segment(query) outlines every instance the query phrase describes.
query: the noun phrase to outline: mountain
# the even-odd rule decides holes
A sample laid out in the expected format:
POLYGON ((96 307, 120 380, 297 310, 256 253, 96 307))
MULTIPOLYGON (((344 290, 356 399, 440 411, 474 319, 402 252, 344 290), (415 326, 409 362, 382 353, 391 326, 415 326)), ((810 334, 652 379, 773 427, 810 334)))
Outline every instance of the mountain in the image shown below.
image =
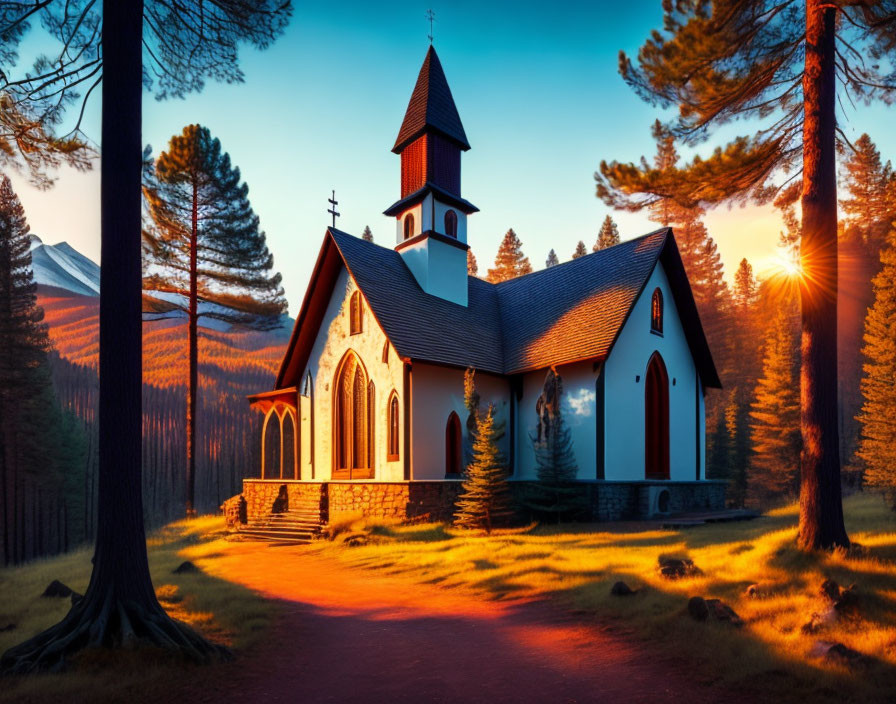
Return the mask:
POLYGON ((100 287, 100 266, 64 242, 54 245, 44 244, 39 237, 31 234, 31 249, 34 277, 38 285, 47 286, 85 296, 98 296, 100 287))

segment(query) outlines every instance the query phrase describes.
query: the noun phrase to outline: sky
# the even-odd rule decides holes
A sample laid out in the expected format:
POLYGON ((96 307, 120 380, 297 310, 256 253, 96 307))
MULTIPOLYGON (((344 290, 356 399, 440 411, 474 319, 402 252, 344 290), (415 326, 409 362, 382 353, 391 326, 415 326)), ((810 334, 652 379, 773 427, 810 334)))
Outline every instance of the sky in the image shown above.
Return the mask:
MULTIPOLYGON (((644 213, 613 213, 595 197, 593 175, 601 160, 635 161, 656 151, 649 129, 655 119, 670 115, 640 100, 617 74, 618 50, 634 54, 663 17, 660 0, 567 3, 454 1, 442 5, 430 2, 294 2, 295 14, 285 34, 265 52, 243 47, 240 56, 246 82, 232 85, 209 83, 203 92, 163 103, 144 95, 143 137, 157 155, 189 123, 205 124, 240 168, 283 281, 292 314, 297 314, 327 225, 330 190, 335 189, 341 215, 336 226, 357 236, 369 224, 377 244, 395 246, 395 221, 381 212, 399 198, 400 158, 390 152, 429 44, 426 9, 435 11, 434 41, 472 148, 462 156, 462 195, 481 209, 468 220, 468 239, 483 273, 493 260, 503 234, 512 226, 535 268, 541 268, 551 247, 566 261, 581 238, 590 247, 606 214, 612 213, 624 240, 656 229, 644 213)), ((50 244, 64 241, 99 262, 99 166, 89 173, 60 169, 55 187, 41 192, 12 175, 33 232, 50 244)), ((778 256, 776 244, 783 224, 773 207, 720 207, 709 212, 704 220, 718 247, 729 279, 742 258, 749 258, 757 274, 770 273, 778 256)), ((890 127, 893 107, 851 107, 847 104, 838 119, 850 140, 868 131, 886 159, 896 155, 896 133, 890 127)), ((87 107, 83 128, 91 139, 99 140, 99 90, 87 107)), ((21 66, 49 46, 39 32, 33 32, 23 47, 21 66)), ((727 126, 696 151, 705 153, 750 126, 727 126)))

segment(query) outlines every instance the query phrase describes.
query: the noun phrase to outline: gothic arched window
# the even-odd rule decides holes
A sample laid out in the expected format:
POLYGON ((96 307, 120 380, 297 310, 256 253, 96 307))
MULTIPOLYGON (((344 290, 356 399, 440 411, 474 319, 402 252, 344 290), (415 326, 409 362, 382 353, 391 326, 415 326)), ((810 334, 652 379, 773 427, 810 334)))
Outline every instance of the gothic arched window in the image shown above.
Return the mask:
POLYGON ((413 214, 408 213, 404 220, 404 239, 406 240, 410 238, 414 235, 414 218, 413 214))
POLYGON ((663 297, 660 289, 656 288, 653 293, 651 304, 651 331, 657 333, 662 334, 663 330, 663 297))
POLYGON ((280 476, 283 479, 291 479, 296 478, 296 429, 295 418, 291 409, 286 409, 281 419, 282 464, 280 476))
POLYGON ((350 301, 350 334, 353 335, 361 333, 363 329, 363 304, 359 291, 355 291, 351 296, 350 301))
POLYGON ((261 479, 273 479, 280 478, 282 465, 281 460, 282 443, 281 438, 281 426, 280 419, 274 407, 272 407, 265 418, 262 435, 262 455, 263 459, 261 479))
POLYGON ((334 388, 334 478, 352 479, 373 478, 373 466, 371 453, 372 419, 368 395, 372 390, 363 366, 354 353, 349 352, 345 357, 337 373, 334 388))
POLYGON ((387 460, 396 462, 399 458, 399 404, 397 395, 393 392, 390 398, 388 406, 388 441, 387 460))
POLYGON ((444 227, 446 235, 456 238, 457 236, 457 227, 458 221, 456 211, 448 209, 444 216, 444 227))

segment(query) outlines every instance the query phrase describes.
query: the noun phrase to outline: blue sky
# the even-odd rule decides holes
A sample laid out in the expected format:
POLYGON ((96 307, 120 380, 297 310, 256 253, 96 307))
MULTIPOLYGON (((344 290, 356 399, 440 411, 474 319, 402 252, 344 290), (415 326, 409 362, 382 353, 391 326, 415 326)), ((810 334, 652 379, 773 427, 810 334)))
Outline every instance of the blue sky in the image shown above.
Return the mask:
MULTIPOLYGON (((482 210, 469 219, 469 241, 482 269, 487 268, 506 229, 515 228, 534 267, 541 267, 552 246, 565 261, 581 238, 590 246, 608 209, 594 197, 593 173, 602 159, 636 160, 655 151, 648 128, 661 112, 638 99, 616 73, 619 49, 635 54, 650 30, 662 25, 659 0, 621 2, 559 3, 548 12, 548 3, 455 2, 436 5, 435 43, 472 147, 463 157, 462 192, 482 210)), ((394 246, 394 221, 380 213, 399 197, 399 157, 390 152, 429 42, 426 3, 296 2, 293 20, 285 35, 267 51, 242 50, 243 85, 209 84, 203 92, 183 100, 159 102, 147 94, 144 104, 144 138, 157 154, 184 125, 195 121, 208 126, 241 169, 283 279, 292 314, 297 312, 328 221, 326 200, 335 187, 342 216, 336 225, 356 235, 368 224, 379 244, 394 246)), ((41 193, 14 179, 34 232, 50 243, 65 240, 92 258, 99 260, 99 174, 63 170, 54 189, 41 193)), ((770 270, 781 223, 772 209, 722 207, 708 214, 706 222, 719 247, 729 275, 742 257, 749 257, 759 273, 770 270)), ((896 137, 888 127, 894 109, 877 106, 848 112, 844 131, 853 138, 868 130, 886 158, 896 154, 896 137)), ((655 228, 642 214, 613 213, 624 239, 655 228)), ((85 128, 90 136, 99 139, 99 98, 89 106, 85 128)), ((35 33, 22 58, 39 50, 41 37, 35 33)), ((738 131, 727 128, 701 151, 738 131)))

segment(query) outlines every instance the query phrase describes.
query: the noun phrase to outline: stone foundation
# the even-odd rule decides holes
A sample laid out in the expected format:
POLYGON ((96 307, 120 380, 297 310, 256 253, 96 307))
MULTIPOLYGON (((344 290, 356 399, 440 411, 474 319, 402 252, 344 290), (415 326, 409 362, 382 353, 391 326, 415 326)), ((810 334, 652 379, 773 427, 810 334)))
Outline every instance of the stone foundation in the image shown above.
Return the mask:
MULTIPOLYGON (((402 520, 425 520, 449 522, 453 519, 456 501, 462 489, 461 481, 420 481, 406 482, 348 481, 317 482, 246 479, 243 484, 243 494, 226 501, 222 508, 229 525, 262 521, 271 514, 299 507, 319 509, 322 523, 326 523, 331 515, 343 513, 360 513, 366 516, 402 520)), ((574 483, 587 498, 589 512, 586 518, 595 521, 609 521, 642 519, 661 515, 703 511, 716 511, 725 509, 725 482, 708 480, 697 482, 646 481, 595 481, 574 483), (662 513, 655 513, 656 508, 663 508, 662 513)), ((530 482, 514 481, 510 485, 514 494, 521 493, 530 482)))

